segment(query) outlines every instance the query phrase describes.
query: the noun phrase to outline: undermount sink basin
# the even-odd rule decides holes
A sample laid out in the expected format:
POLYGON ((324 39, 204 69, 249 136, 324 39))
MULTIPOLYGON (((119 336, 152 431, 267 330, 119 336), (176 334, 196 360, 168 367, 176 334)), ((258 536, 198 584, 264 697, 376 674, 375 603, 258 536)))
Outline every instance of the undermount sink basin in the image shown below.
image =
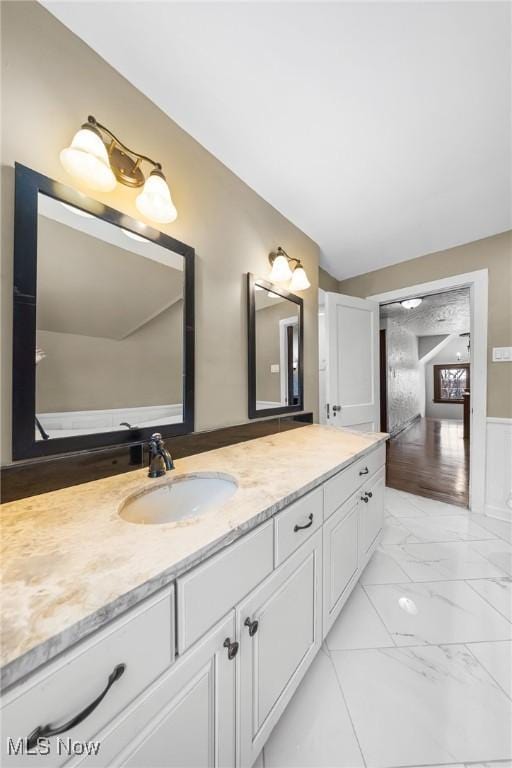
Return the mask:
POLYGON ((237 481, 228 475, 209 475, 205 473, 201 475, 184 476, 178 477, 167 484, 144 492, 128 499, 123 505, 119 514, 125 521, 141 524, 162 524, 176 522, 194 518, 199 518, 218 510, 237 490, 237 481))

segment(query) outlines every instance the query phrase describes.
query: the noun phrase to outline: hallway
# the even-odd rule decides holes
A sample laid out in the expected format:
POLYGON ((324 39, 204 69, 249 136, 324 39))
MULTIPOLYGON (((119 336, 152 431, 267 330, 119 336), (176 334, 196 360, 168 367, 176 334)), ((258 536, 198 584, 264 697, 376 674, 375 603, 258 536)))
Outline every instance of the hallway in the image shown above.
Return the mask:
POLYGON ((386 488, 386 522, 383 539, 290 704, 267 743, 256 766, 268 768, 388 768, 399 766, 423 766, 512 768, 511 733, 512 568, 511 525, 505 522, 463 512, 459 508, 386 488))
POLYGON ((462 421, 432 418, 421 419, 389 441, 387 459, 387 485, 392 488, 467 508, 469 500, 469 441, 463 439, 463 426, 462 421))

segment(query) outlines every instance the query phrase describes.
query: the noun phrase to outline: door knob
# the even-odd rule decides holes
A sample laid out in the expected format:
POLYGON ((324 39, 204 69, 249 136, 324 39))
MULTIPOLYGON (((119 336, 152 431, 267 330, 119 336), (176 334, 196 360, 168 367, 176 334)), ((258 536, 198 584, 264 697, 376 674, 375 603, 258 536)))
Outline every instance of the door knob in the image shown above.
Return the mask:
POLYGON ((256 620, 251 621, 250 617, 246 618, 243 625, 248 627, 249 636, 252 637, 255 635, 258 630, 259 624, 260 623, 256 620))
POLYGON ((366 492, 366 496, 369 498, 372 498, 373 494, 370 490, 369 492, 366 492))
POLYGON ((235 641, 232 642, 229 637, 224 640, 223 647, 227 648, 228 652, 228 659, 230 660, 234 659, 238 652, 239 647, 239 643, 235 641))
POLYGON ((364 503, 368 503, 369 501, 368 497, 366 496, 361 496, 360 498, 364 503))
POLYGON ((333 405, 333 412, 336 413, 337 411, 341 411, 342 407, 338 405, 333 405))

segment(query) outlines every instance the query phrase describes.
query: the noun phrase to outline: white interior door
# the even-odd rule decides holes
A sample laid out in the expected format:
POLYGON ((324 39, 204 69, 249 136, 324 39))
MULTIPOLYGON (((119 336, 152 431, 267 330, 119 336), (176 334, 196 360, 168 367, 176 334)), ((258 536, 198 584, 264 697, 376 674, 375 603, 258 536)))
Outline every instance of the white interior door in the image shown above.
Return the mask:
POLYGON ((375 302, 334 293, 328 292, 326 296, 325 308, 327 344, 326 407, 326 423, 333 426, 341 426, 364 431, 378 431, 380 419, 379 386, 379 305, 375 302))

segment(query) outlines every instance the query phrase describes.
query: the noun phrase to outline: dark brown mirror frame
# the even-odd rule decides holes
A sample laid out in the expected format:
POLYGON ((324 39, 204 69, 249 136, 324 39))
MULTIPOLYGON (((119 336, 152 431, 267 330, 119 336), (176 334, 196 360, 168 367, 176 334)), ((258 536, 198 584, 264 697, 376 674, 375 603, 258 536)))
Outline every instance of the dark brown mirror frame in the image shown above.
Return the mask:
POLYGON ((248 341, 248 416, 252 419, 281 414, 299 412, 304 410, 304 337, 303 299, 277 285, 248 273, 247 278, 248 341), (256 409, 256 322, 255 289, 256 284, 298 305, 299 316, 299 345, 298 378, 299 400, 297 404, 264 409, 256 409))
POLYGON ((14 460, 32 458, 123 445, 135 445, 146 441, 157 430, 167 437, 187 434, 194 431, 194 265, 195 253, 193 248, 157 230, 145 226, 143 232, 138 221, 16 162, 15 171, 13 337, 12 451, 14 460), (38 193, 42 193, 59 201, 67 203, 114 225, 133 232, 184 257, 185 267, 183 343, 183 423, 158 426, 42 440, 35 440, 36 395, 36 368, 35 364, 36 332, 38 193))

